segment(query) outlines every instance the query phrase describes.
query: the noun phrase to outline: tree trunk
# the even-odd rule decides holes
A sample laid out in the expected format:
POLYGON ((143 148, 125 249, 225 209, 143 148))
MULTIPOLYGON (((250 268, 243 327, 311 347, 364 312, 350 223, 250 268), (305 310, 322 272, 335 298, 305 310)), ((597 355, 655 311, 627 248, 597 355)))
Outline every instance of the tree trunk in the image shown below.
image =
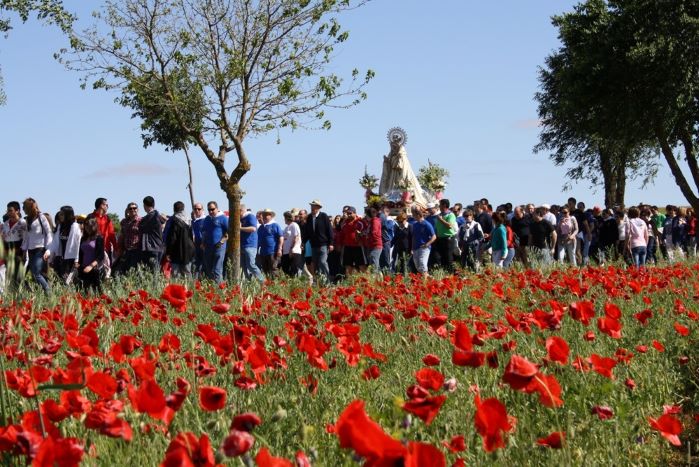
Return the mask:
POLYGON ((616 187, 614 172, 612 167, 611 152, 608 150, 601 148, 599 149, 600 157, 600 168, 603 176, 604 188, 604 201, 605 207, 610 207, 614 205, 614 198, 617 190, 616 187))
POLYGON ((225 190, 227 196, 229 216, 227 250, 227 255, 230 267, 228 274, 232 283, 236 283, 240 281, 241 275, 240 252, 240 209, 241 195, 239 182, 230 181, 225 190))
POLYGON ((186 157, 187 163, 188 168, 189 182, 187 187, 189 192, 191 204, 192 213, 194 208, 195 200, 193 192, 193 178, 191 162, 187 146, 184 146, 184 152, 186 157))
MULTIPOLYGON (((669 143, 663 131, 659 129, 656 129, 656 136, 660 145, 662 152, 679 188, 695 212, 699 212, 699 199, 689 184, 680 167, 669 143)), ((699 176, 699 173, 692 173, 692 176, 699 176)))
POLYGON ((624 207, 626 180, 626 155, 619 155, 614 162, 614 169, 615 189, 613 202, 613 206, 619 205, 624 207))

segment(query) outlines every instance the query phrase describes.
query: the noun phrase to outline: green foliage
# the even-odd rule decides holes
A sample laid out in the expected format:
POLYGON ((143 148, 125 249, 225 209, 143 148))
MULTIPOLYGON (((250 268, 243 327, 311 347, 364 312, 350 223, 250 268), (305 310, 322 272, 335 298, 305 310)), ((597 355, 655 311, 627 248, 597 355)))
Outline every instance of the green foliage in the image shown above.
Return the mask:
POLYGON ((38 19, 47 23, 59 26, 64 33, 70 33, 72 25, 76 17, 64 10, 61 0, 0 0, 0 33, 6 33, 12 29, 11 20, 5 16, 8 13, 13 13, 18 15, 23 22, 26 22, 32 14, 36 14, 38 19))
POLYGON ((184 68, 175 68, 166 77, 153 73, 130 77, 128 83, 117 100, 120 104, 134 110, 132 118, 140 118, 144 147, 157 143, 170 150, 183 150, 192 140, 192 135, 198 135, 202 130, 204 117, 206 113, 203 90, 200 82, 193 81, 184 68))
MULTIPOLYGON (((624 120, 623 110, 631 105, 632 96, 615 94, 614 89, 629 79, 620 45, 627 40, 613 28, 613 14, 604 0, 590 0, 576 6, 573 12, 553 17, 552 23, 559 31, 561 47, 546 58, 544 67, 539 70, 540 91, 535 94, 542 128, 539 142, 534 151, 552 151, 550 158, 557 165, 570 165, 566 175, 572 180, 586 180, 593 186, 604 184, 607 190, 629 178, 644 177, 644 183, 651 182, 657 172, 657 151, 649 137, 624 120)), ((618 195, 620 199, 607 200, 609 204, 623 203, 623 188, 618 195)))

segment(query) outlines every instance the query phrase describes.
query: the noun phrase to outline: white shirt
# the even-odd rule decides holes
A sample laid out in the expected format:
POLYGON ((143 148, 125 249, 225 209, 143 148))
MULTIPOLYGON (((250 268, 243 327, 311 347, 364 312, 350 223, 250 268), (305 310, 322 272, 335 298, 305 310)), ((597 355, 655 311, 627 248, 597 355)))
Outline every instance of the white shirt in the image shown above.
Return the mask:
POLYGON ((300 228, 296 222, 292 222, 286 226, 283 233, 284 241, 282 247, 282 253, 285 255, 292 253, 295 254, 301 254, 300 228))
POLYGON ((11 227, 10 226, 9 220, 4 222, 2 225, 2 237, 5 242, 22 242, 26 233, 26 221, 21 218, 11 227))
POLYGON ((22 244, 22 250, 28 251, 38 248, 49 248, 51 245, 53 237, 51 229, 49 224, 43 213, 39 213, 39 216, 33 220, 32 224, 28 226, 27 231, 22 244))
POLYGON ((547 211, 545 215, 544 214, 543 219, 547 221, 554 227, 558 226, 557 225, 557 220, 555 215, 549 211, 547 211))
POLYGON ((78 223, 77 222, 73 222, 67 236, 65 251, 62 251, 62 247, 60 237, 60 226, 57 233, 56 238, 52 241, 49 249, 51 253, 51 257, 61 257, 65 260, 69 260, 72 259, 77 261, 79 257, 80 244, 82 235, 82 232, 78 223))

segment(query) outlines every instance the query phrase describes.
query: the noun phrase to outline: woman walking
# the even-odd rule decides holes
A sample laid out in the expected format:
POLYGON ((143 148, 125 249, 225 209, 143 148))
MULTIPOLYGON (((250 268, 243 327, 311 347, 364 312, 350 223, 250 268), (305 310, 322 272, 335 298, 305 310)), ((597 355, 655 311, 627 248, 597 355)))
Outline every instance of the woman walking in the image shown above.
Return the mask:
POLYGON ((45 273, 47 261, 50 255, 49 249, 53 240, 52 229, 47 219, 41 212, 36 201, 32 198, 27 198, 23 203, 23 210, 26 215, 26 219, 27 231, 22 244, 22 250, 27 252, 29 269, 36 282, 40 285, 46 294, 51 290, 45 273))

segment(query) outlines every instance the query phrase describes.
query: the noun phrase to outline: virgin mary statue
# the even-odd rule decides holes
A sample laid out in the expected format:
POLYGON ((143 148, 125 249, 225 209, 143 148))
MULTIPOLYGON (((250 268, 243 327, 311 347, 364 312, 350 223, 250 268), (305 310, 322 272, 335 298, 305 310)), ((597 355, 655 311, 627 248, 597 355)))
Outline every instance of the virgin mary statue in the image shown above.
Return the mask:
POLYGON ((412 169, 405 147, 407 140, 407 134, 400 128, 393 128, 388 133, 388 140, 390 144, 390 153, 383 158, 383 168, 379 188, 379 194, 383 196, 389 193, 396 191, 401 193, 407 191, 412 194, 413 202, 420 205, 425 206, 427 202, 423 191, 412 169))

